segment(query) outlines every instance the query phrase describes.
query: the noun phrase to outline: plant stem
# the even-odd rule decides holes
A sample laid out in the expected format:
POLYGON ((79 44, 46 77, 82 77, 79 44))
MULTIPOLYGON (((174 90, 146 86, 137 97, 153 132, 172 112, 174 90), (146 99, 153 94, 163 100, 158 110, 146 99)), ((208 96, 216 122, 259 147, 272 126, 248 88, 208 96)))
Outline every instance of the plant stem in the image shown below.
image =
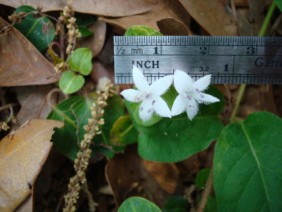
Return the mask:
POLYGON ((264 36, 266 33, 267 28, 269 24, 274 11, 276 7, 275 1, 273 0, 273 1, 268 11, 263 23, 259 32, 258 36, 264 36))
POLYGON ((239 92, 236 99, 233 111, 232 112, 230 119, 230 122, 234 122, 237 120, 235 120, 238 110, 244 94, 246 88, 246 84, 241 84, 239 88, 239 92))
MULTIPOLYGON (((235 122, 236 117, 239 107, 240 104, 242 100, 243 96, 245 92, 246 86, 246 84, 241 84, 240 86, 238 95, 236 99, 235 105, 230 118, 230 122, 235 122)), ((264 36, 266 33, 267 28, 269 24, 274 11, 276 7, 275 1, 273 1, 270 7, 264 20, 260 30, 258 36, 264 36)))
POLYGON ((200 202, 197 209, 197 212, 203 212, 205 208, 206 204, 208 200, 208 198, 212 189, 213 183, 213 168, 211 168, 210 173, 208 178, 204 189, 202 194, 200 202))

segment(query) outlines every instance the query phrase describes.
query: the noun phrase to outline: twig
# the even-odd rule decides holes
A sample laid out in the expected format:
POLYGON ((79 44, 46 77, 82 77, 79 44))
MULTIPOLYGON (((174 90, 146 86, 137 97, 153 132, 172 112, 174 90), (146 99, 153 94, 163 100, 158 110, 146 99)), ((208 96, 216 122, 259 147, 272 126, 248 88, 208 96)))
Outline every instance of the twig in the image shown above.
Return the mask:
POLYGON ((212 189, 213 183, 213 168, 211 168, 209 176, 207 180, 206 185, 203 191, 200 202, 197 209, 197 212, 203 212, 205 208, 206 204, 208 200, 209 195, 212 189))
POLYGON ((89 211, 91 212, 95 212, 96 210, 96 206, 99 206, 97 205, 99 204, 94 201, 92 193, 89 191, 88 187, 87 182, 84 184, 83 184, 82 188, 87 197, 88 201, 89 211))

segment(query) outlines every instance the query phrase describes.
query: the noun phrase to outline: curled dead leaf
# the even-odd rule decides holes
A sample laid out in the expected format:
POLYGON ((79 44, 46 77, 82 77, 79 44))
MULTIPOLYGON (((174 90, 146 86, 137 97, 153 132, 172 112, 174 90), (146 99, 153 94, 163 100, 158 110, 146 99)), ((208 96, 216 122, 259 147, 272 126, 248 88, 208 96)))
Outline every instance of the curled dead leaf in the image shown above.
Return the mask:
POLYGON ((28 122, 24 125, 8 135, 1 140, 0 145, 0 211, 13 211, 31 192, 31 188, 36 178, 40 171, 42 166, 48 155, 52 145, 50 141, 55 127, 62 127, 63 123, 58 121, 34 119, 28 122))

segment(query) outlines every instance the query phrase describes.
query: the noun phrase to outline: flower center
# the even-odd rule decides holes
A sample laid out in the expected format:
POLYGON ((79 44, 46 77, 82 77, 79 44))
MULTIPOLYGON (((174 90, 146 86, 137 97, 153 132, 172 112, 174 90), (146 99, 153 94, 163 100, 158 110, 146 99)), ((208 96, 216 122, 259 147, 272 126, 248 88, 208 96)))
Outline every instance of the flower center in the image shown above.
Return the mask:
POLYGON ((192 100, 193 96, 193 93, 190 91, 185 91, 183 96, 185 96, 183 97, 189 100, 192 100))

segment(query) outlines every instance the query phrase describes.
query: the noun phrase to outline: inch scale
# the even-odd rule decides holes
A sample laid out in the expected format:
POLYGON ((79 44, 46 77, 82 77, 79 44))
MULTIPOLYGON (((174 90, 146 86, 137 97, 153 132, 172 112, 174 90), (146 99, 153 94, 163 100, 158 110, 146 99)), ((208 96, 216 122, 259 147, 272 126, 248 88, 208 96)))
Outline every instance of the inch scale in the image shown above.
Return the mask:
POLYGON ((195 80, 207 74, 212 74, 212 84, 264 84, 268 83, 275 84, 282 84, 282 37, 247 37, 225 36, 114 36, 114 42, 115 80, 115 84, 132 84, 132 66, 135 65, 142 70, 144 75, 150 83, 161 77, 174 73, 174 70, 181 70, 186 72, 195 80))

